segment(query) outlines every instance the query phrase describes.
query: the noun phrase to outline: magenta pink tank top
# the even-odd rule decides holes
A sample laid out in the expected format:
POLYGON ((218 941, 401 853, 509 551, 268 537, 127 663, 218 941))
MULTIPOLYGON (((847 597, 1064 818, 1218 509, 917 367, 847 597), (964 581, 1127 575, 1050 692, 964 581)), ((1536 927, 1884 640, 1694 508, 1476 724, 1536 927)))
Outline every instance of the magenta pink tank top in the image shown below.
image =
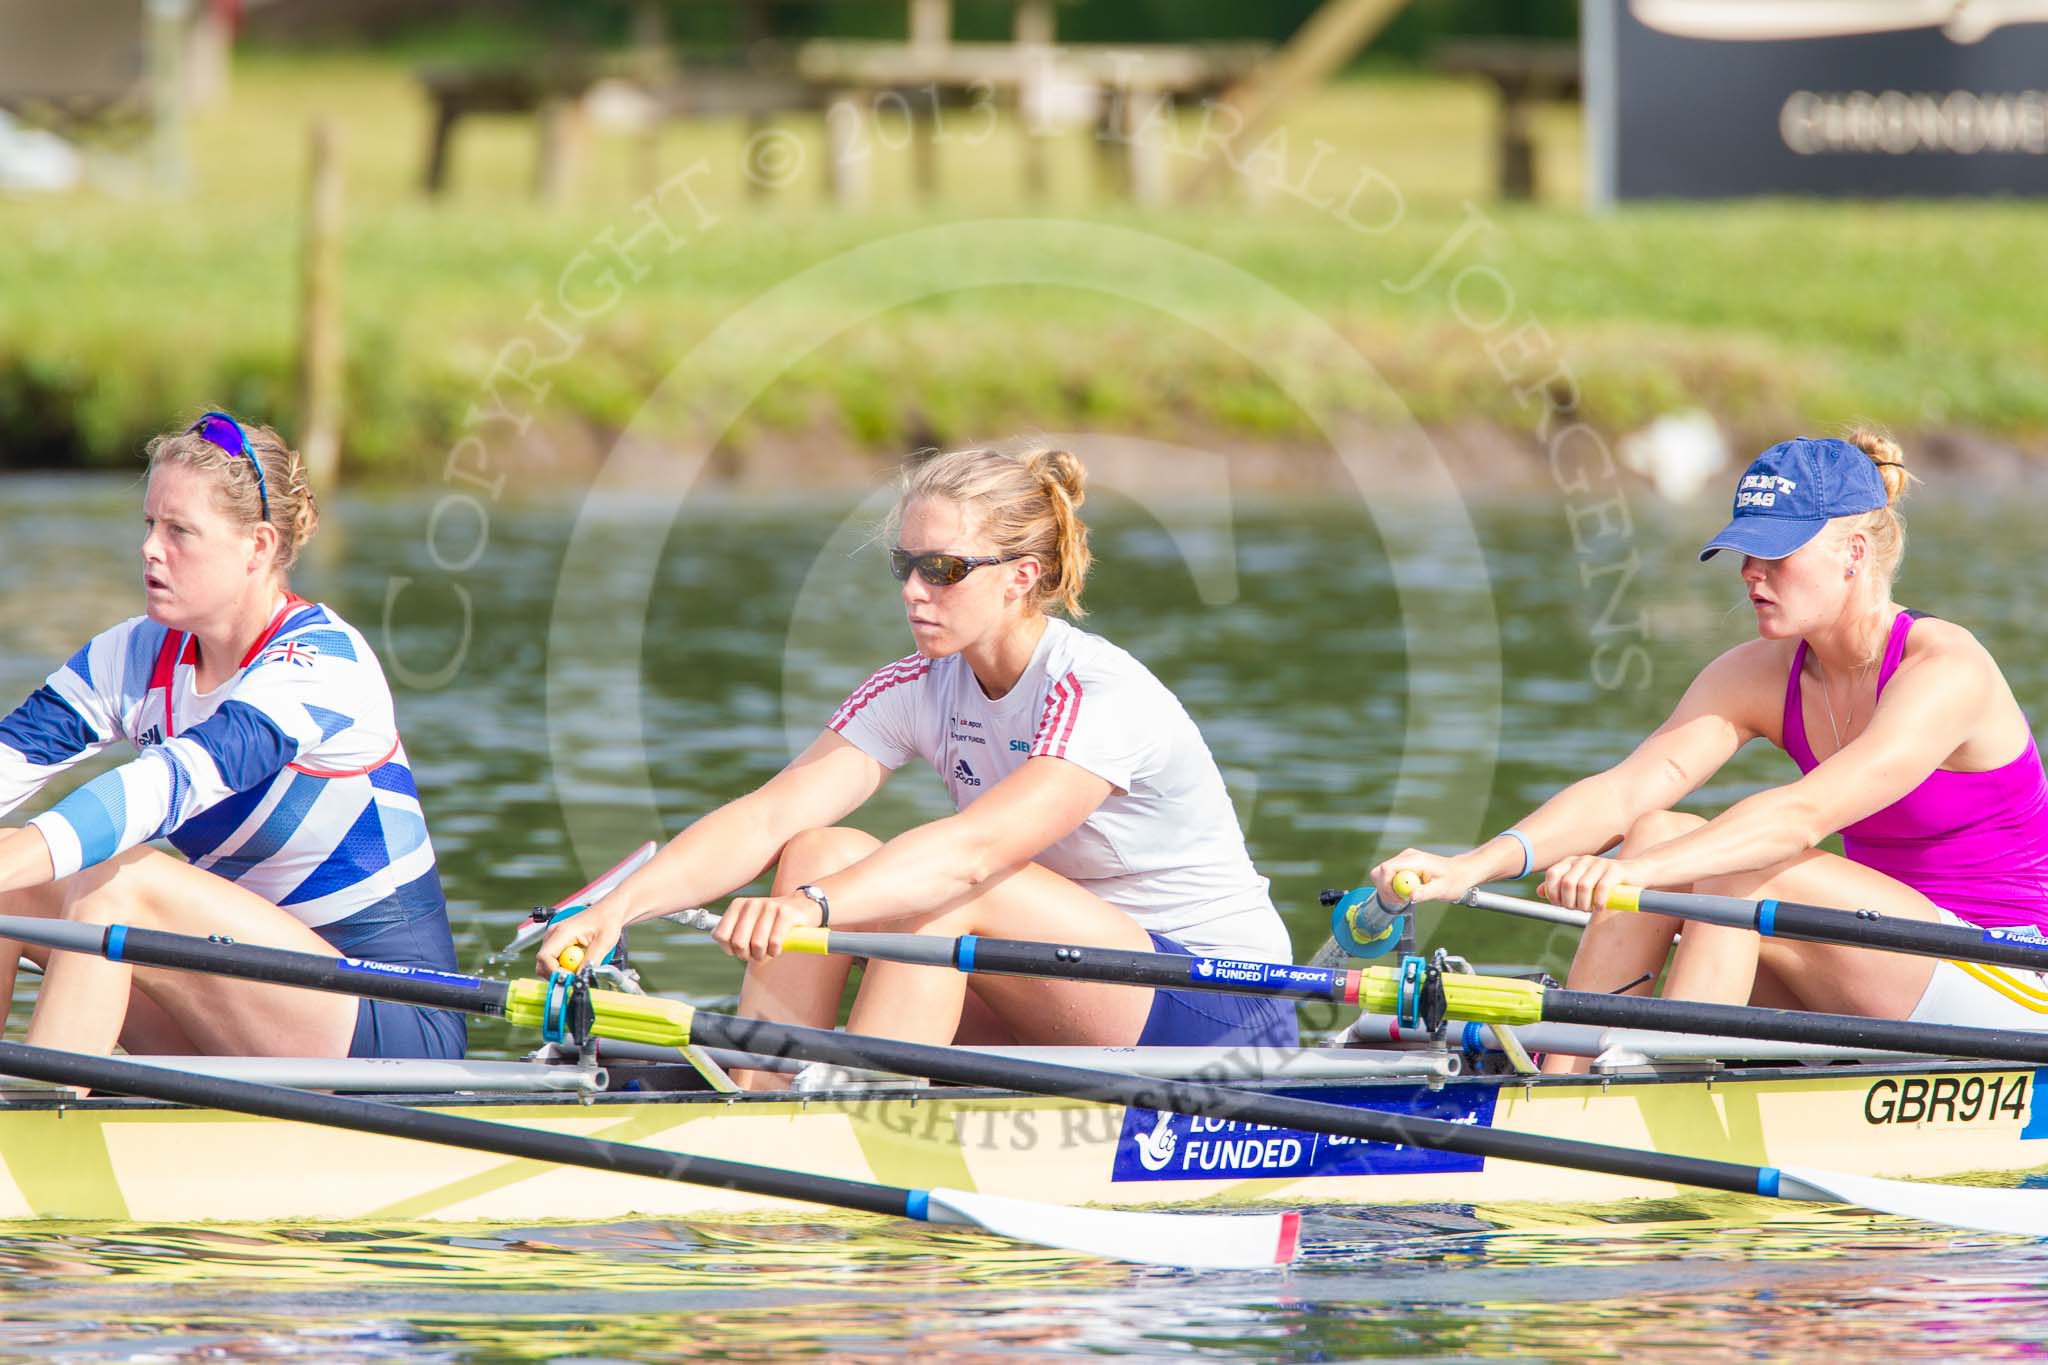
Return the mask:
MULTIPOLYGON (((1983 927, 2034 927, 2048 931, 2048 777, 2031 734, 2024 751, 2007 765, 1981 772, 1935 771, 1896 802, 1842 829, 1846 856, 1911 887, 1964 920, 1983 927)), ((1783 746, 1804 774, 1818 765, 1804 729, 1801 684, 1807 645, 1803 640, 1795 653, 1786 689, 1782 726, 1783 746)), ((1894 621, 1876 685, 1879 696, 1900 663, 1915 613, 1902 610, 1894 621)))

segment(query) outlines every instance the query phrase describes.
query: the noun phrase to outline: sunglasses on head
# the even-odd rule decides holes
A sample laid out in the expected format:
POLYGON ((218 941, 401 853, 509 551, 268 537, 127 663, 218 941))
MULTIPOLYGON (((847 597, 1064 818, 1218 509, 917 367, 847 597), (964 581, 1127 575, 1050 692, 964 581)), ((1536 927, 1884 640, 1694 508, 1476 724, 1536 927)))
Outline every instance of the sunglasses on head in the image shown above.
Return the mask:
POLYGON ((257 480, 262 520, 269 522, 267 489, 262 466, 243 428, 232 416, 224 412, 212 411, 205 414, 188 429, 188 434, 196 432, 206 441, 230 456, 246 457, 254 468, 257 480))
POLYGON ((1009 562, 1023 556, 963 556, 940 552, 916 554, 900 548, 890 550, 890 569, 897 582, 906 581, 914 570, 926 583, 936 586, 950 586, 961 581, 976 568, 1009 562))

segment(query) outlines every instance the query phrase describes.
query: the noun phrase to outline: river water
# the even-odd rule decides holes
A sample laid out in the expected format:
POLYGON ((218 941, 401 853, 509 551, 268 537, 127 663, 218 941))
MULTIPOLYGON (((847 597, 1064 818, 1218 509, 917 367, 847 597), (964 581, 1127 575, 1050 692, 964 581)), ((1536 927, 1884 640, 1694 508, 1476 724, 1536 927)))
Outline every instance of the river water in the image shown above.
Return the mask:
MULTIPOLYGON (((1449 1208, 1424 1215, 1347 1210, 1309 1217, 1304 1262, 1287 1275, 1201 1276, 1114 1267, 890 1226, 648 1224, 579 1229, 10 1227, 0 1231, 0 1360, 763 1359, 807 1355, 1019 1360, 1080 1353, 1255 1360, 1489 1357, 1747 1359, 1816 1354, 1994 1358, 2037 1354, 2048 1256, 2040 1245, 1848 1214, 1758 1225, 1726 1220, 1500 1231, 1449 1208)), ((1333 469, 1332 495, 1311 501, 1107 489, 1089 504, 1099 558, 1088 625, 1133 650, 1188 704, 1226 773, 1256 856, 1305 958, 1324 937, 1318 889, 1352 884, 1378 856, 1408 843, 1454 847, 1503 827, 1566 781, 1617 758, 1668 709, 1698 666, 1751 629, 1733 565, 1692 561, 1722 504, 1667 508, 1649 500, 1366 502, 1333 469)), ((365 630, 391 672, 468 967, 483 970, 530 906, 560 897, 629 849, 765 778, 815 733, 841 695, 910 645, 877 547, 875 501, 803 496, 770 502, 654 492, 627 500, 468 503, 427 495, 341 498, 294 581, 365 630)), ((11 589, 0 601, 0 696, 19 697, 95 630, 138 609, 139 490, 127 479, 19 478, 0 485, 0 543, 11 589)), ((2040 493, 2018 489, 1985 505, 1930 502, 1918 508, 1900 600, 1976 629, 2036 715, 2048 693, 2048 647, 2038 633, 2040 493)), ((1427 938, 1485 964, 1565 965, 1573 938, 1549 927, 1464 912, 1426 924, 1427 938)), ((732 999, 738 970, 679 928, 637 932, 633 955, 654 988, 713 1005, 732 999)), ((936 777, 904 770, 857 820, 881 834, 945 809, 936 777)), ((1706 810, 1791 771, 1781 754, 1747 752, 1699 795, 1706 810)), ((472 1035, 480 1055, 516 1055, 525 1041, 485 1027, 472 1035)))

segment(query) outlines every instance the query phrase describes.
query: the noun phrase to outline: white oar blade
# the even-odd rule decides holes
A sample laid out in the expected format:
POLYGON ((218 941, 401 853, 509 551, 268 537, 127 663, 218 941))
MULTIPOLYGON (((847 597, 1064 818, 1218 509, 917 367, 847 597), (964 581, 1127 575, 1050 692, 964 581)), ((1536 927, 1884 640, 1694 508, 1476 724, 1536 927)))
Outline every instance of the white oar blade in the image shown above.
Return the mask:
POLYGON ((974 1226, 1017 1240, 1140 1263, 1204 1269, 1256 1269, 1283 1266, 1294 1260, 1299 1240, 1299 1214, 1219 1215, 1131 1212, 1068 1207, 948 1189, 929 1191, 929 1221, 974 1226))
POLYGON ((2048 1237, 2048 1191, 1965 1186, 1884 1179, 1809 1168, 1786 1167, 1780 1169, 1779 1197, 1858 1205, 1885 1213, 1968 1229, 2048 1237))

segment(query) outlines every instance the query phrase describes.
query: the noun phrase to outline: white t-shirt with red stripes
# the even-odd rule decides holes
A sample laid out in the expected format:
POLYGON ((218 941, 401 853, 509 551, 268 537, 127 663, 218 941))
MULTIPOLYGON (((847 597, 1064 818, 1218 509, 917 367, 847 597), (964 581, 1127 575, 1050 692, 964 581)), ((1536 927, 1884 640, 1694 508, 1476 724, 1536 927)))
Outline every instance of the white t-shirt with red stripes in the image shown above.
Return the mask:
POLYGON ((1063 758, 1109 782, 1116 790, 1076 829, 1033 859, 1129 914, 1143 927, 1200 954, 1283 962, 1293 959, 1288 933, 1271 902, 1267 881, 1251 863, 1224 781, 1201 734, 1176 697, 1133 656, 1103 639, 1051 618, 1027 668, 1005 697, 989 699, 963 657, 906 657, 872 675, 833 715, 829 728, 892 770, 920 756, 940 774, 960 810, 1034 757, 1063 758))

